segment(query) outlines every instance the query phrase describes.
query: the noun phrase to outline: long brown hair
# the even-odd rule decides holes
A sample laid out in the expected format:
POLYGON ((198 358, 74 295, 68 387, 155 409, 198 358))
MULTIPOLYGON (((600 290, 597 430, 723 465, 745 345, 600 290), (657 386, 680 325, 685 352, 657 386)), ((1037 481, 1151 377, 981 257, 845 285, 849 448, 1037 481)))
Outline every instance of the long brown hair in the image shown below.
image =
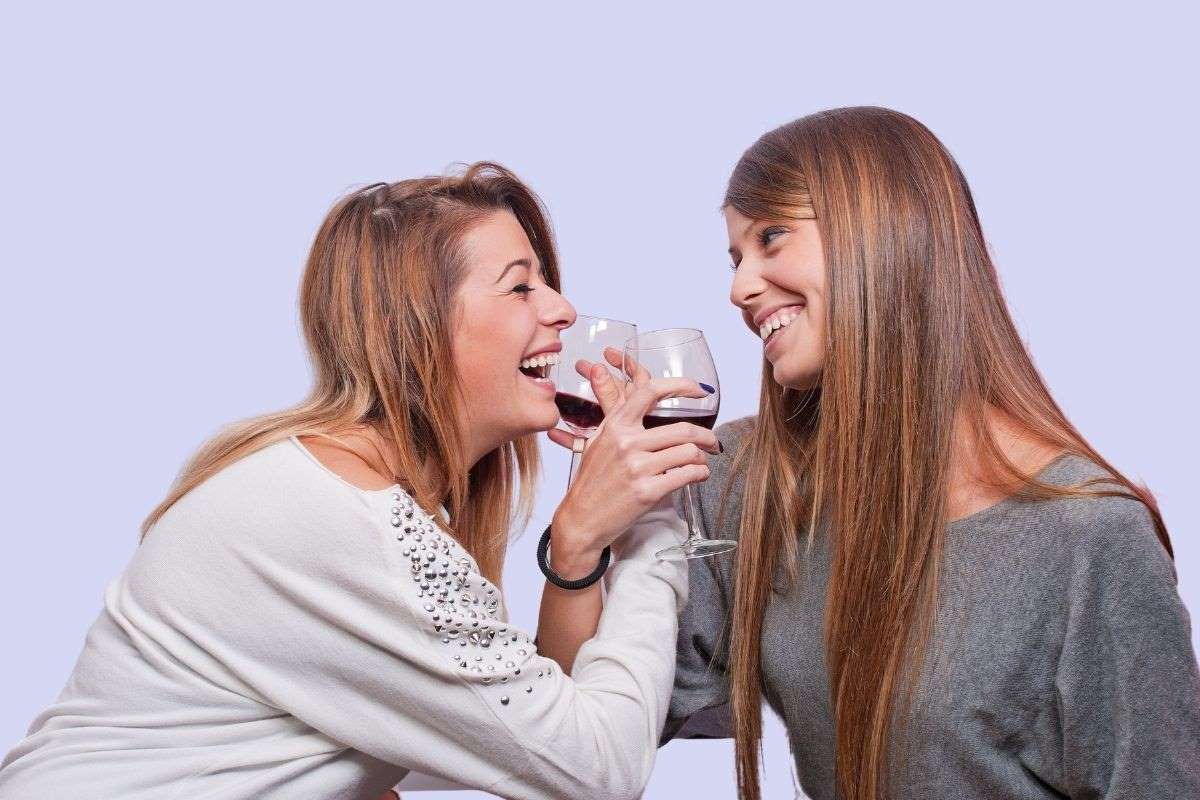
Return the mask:
POLYGON ((829 533, 832 562, 825 617, 825 643, 836 735, 836 782, 840 800, 876 800, 887 797, 890 761, 929 641, 937 596, 956 417, 964 420, 981 462, 984 483, 1028 498, 1119 495, 1144 502, 1169 553, 1169 539, 1153 497, 1109 465, 1065 418, 1030 359, 1008 312, 967 183, 951 155, 927 128, 909 116, 880 107, 832 109, 793 121, 766 134, 747 150, 733 170, 724 203, 755 220, 816 219, 824 249, 829 300, 826 359, 819 388, 804 392, 776 385, 765 363, 757 424, 735 463, 746 475, 731 625, 732 696, 740 798, 759 800, 762 613, 779 575, 795 581, 799 531, 829 533), (1089 459, 1109 471, 1118 485, 1091 482, 1066 488, 1039 481, 1009 459, 994 437, 988 417, 998 413, 1037 444, 1089 459))
POLYGON ((454 535, 476 559, 484 576, 498 583, 510 524, 530 513, 532 480, 539 466, 536 437, 529 436, 495 449, 472 466, 467 464, 456 398, 458 387, 451 343, 455 318, 455 294, 464 274, 463 236, 476 224, 495 211, 512 211, 528 236, 550 286, 560 288, 555 246, 545 211, 537 197, 513 173, 494 163, 480 162, 452 175, 373 184, 342 198, 327 215, 311 248, 301 285, 300 312, 315 379, 309 397, 294 407, 237 424, 203 446, 184 469, 175 486, 142 525, 143 537, 180 497, 238 459, 290 436, 333 435, 368 424, 392 441, 398 454, 395 480, 410 489, 418 503, 429 509, 445 503, 454 535))

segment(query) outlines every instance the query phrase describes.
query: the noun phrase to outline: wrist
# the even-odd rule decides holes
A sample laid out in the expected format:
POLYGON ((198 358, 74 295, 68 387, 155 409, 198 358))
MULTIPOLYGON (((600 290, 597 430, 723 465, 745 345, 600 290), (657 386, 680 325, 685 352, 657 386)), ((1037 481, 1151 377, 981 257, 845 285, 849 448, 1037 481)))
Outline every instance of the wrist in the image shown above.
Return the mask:
MULTIPOLYGON (((603 548, 596 565, 591 572, 579 578, 566 577, 555 570, 551 565, 548 558, 553 528, 550 524, 545 530, 540 538, 537 550, 537 559, 539 567, 550 583, 562 589, 573 591, 589 588, 597 582, 608 568, 611 558, 611 553, 608 547, 603 548)), ((574 559, 559 559, 567 563, 563 568, 572 569, 574 565, 574 559)))
POLYGON ((552 530, 548 561, 554 572, 566 579, 579 579, 591 573, 596 567, 602 556, 604 545, 595 543, 594 532, 586 531, 576 525, 569 515, 556 513, 552 521, 552 530))

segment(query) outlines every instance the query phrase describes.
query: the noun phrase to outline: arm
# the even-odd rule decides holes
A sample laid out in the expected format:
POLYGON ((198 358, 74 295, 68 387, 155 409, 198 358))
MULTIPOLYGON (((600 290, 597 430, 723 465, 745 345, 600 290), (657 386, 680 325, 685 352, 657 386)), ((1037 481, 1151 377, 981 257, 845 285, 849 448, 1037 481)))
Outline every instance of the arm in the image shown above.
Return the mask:
MULTIPOLYGON (((584 643, 595 635, 603 607, 602 580, 582 590, 566 590, 545 581, 539 612, 537 638, 541 654, 558 663, 567 674, 571 674, 577 652, 584 643)), ((590 574, 598 561, 561 554, 552 548, 550 554, 551 567, 558 575, 568 579, 578 579, 590 574)), ((564 524, 561 529, 556 523, 553 529, 557 531, 567 529, 564 524)))
POLYGON ((536 800, 567 797, 636 798, 648 777, 670 693, 677 608, 687 589, 683 565, 655 561, 653 551, 674 541, 677 522, 661 514, 647 514, 630 532, 631 549, 612 569, 612 596, 593 638, 579 649, 573 679, 536 651, 527 633, 504 622, 491 584, 479 575, 473 560, 446 535, 425 532, 418 544, 411 534, 404 538, 383 519, 323 515, 320 501, 297 497, 294 526, 265 540, 256 530, 228 530, 218 546, 198 540, 174 583, 189 606, 165 605, 155 611, 191 642, 204 642, 205 670, 230 676, 225 682, 298 719, 336 742, 390 763, 506 796, 536 800), (432 552, 450 590, 444 597, 417 560, 432 552))
MULTIPOLYGON (((709 476, 704 453, 718 450, 715 434, 698 426, 682 423, 646 431, 642 424, 643 415, 656 402, 669 395, 704 396, 695 382, 679 379, 642 382, 637 389, 622 390, 603 366, 580 360, 575 368, 590 380, 594 393, 605 412, 605 421, 588 442, 578 472, 552 522, 551 567, 560 577, 572 579, 587 576, 596 566, 606 545, 614 544, 614 557, 619 558, 622 545, 616 541, 639 515, 668 498, 675 488, 709 476)), ((547 581, 543 590, 537 637, 540 651, 557 662, 570 675, 578 649, 595 634, 604 601, 600 581, 582 590, 564 590, 547 581)), ((570 450, 575 437, 562 430, 552 430, 549 438, 570 450)))
MULTIPOLYGON (((689 599, 679 618, 676 671, 672 698, 660 745, 674 738, 733 738, 733 729, 729 704, 730 688, 729 657, 732 571, 736 562, 736 556, 725 558, 692 560, 689 564, 689 599)), ((697 488, 698 523, 707 535, 729 539, 738 538, 744 488, 744 473, 733 474, 732 465, 752 421, 745 418, 721 425, 715 431, 722 445, 722 454, 710 458, 711 478, 697 488)))
POLYGON ((1121 800, 1150 797, 1200 797, 1200 680, 1191 641, 1188 615, 1178 595, 1171 561, 1157 539, 1149 516, 1141 504, 1126 500, 1104 500, 1104 516, 1070 543, 1077 551, 1072 570, 1067 627, 1056 678, 1062 733, 1064 785, 1070 797, 1121 800))

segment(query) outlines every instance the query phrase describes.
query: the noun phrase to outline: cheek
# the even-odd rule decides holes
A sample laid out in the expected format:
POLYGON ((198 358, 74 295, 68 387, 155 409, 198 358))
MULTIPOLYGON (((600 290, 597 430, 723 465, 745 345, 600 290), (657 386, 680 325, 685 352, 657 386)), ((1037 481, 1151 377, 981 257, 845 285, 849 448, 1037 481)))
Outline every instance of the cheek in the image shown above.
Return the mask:
POLYGON ((453 346, 459 379, 469 397, 478 397, 490 385, 495 383, 497 366, 501 358, 496 337, 488 335, 494 323, 488 316, 485 309, 465 309, 459 324, 455 329, 453 346))
POLYGON ((459 374, 465 388, 492 404, 496 398, 495 392, 505 388, 505 382, 515 381, 519 376, 518 367, 521 356, 528 350, 533 337, 536 319, 523 308, 497 308, 492 304, 481 304, 464 314, 463 321, 456 331, 454 349, 459 374))

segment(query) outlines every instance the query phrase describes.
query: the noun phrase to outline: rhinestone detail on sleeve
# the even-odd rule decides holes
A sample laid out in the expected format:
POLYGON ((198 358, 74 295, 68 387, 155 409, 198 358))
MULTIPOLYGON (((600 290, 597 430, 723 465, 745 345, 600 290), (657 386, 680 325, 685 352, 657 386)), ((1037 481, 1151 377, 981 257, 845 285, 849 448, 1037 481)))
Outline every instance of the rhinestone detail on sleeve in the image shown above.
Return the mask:
POLYGON ((537 681, 553 675, 553 667, 543 663, 536 669, 524 669, 536 655, 536 648, 526 634, 504 623, 499 616, 501 599, 499 589, 480 575, 476 564, 468 553, 404 492, 396 491, 391 494, 390 524, 395 529, 403 563, 407 563, 418 604, 430 631, 447 651, 447 658, 469 678, 496 692, 494 700, 499 706, 509 706, 514 696, 533 694, 537 681))

